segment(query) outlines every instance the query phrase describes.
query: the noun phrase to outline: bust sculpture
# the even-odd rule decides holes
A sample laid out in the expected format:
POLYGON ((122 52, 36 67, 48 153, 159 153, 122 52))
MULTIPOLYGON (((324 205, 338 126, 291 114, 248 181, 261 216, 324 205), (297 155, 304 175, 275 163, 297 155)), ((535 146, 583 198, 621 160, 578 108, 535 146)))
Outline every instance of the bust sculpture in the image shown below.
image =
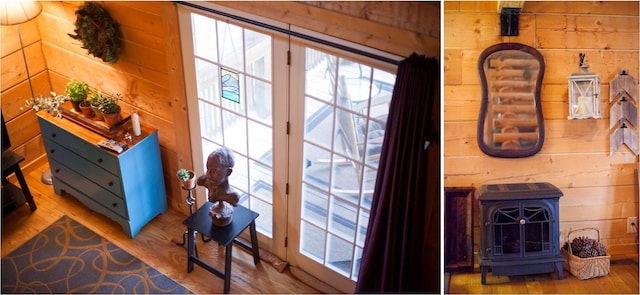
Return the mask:
POLYGON ((197 185, 206 187, 208 190, 208 201, 213 203, 209 213, 215 226, 225 226, 231 223, 233 211, 239 201, 239 194, 229 186, 228 179, 232 172, 235 164, 235 160, 232 151, 226 147, 222 147, 215 150, 209 155, 206 164, 207 170, 205 175, 200 176, 197 180, 197 185))

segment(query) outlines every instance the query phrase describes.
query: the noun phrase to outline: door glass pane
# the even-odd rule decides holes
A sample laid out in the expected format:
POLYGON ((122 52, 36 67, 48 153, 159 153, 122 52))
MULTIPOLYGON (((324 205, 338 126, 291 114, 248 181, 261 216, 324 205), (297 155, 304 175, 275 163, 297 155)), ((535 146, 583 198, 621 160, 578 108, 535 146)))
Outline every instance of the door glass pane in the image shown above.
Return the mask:
POLYGON ((213 63, 206 61, 202 59, 196 58, 195 63, 196 71, 201 74, 197 76, 197 86, 198 96, 203 100, 205 100, 215 104, 219 104, 218 85, 219 78, 217 74, 218 72, 217 66, 213 63))
POLYGON ((196 56, 199 56, 212 62, 217 62, 217 54, 216 43, 217 43, 215 31, 216 31, 216 24, 215 20, 209 18, 198 14, 191 14, 192 18, 194 51, 196 56))
POLYGON ((340 274, 353 280, 357 279, 360 258, 368 224, 370 205, 378 167, 378 162, 395 75, 360 63, 313 49, 307 48, 305 52, 305 75, 303 161, 303 182, 301 212, 300 252, 340 274), (310 245, 325 245, 324 256, 310 250, 310 245))
POLYGON ((217 21, 218 35, 219 44, 218 45, 218 49, 220 56, 220 63, 224 66, 234 69, 243 69, 243 56, 244 52, 243 43, 243 28, 225 22, 217 21))
POLYGON ((211 152, 220 147, 224 146, 233 150, 236 163, 229 178, 229 183, 241 196, 240 204, 260 213, 256 225, 259 232, 271 239, 273 232, 273 172, 272 153, 273 149, 272 82, 272 37, 222 21, 191 13, 193 38, 195 74, 197 83, 199 121, 201 133, 202 151, 201 157, 204 164, 211 152))
POLYGON ((301 239, 300 244, 300 252, 304 254, 310 258, 317 261, 321 263, 324 261, 324 256, 325 248, 324 242, 326 239, 326 231, 305 221, 302 221, 301 226, 301 236, 305 236, 305 239, 301 239))

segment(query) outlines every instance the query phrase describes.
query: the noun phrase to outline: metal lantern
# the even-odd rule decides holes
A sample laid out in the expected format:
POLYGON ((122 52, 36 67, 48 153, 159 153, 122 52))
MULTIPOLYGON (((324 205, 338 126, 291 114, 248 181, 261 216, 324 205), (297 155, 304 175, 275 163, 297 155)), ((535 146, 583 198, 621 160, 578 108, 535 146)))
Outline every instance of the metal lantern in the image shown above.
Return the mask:
POLYGON ((592 118, 596 119, 601 118, 600 109, 600 85, 599 76, 596 74, 588 72, 588 65, 584 61, 585 54, 580 52, 580 66, 581 72, 571 74, 568 79, 569 95, 569 114, 568 119, 587 119, 592 118))

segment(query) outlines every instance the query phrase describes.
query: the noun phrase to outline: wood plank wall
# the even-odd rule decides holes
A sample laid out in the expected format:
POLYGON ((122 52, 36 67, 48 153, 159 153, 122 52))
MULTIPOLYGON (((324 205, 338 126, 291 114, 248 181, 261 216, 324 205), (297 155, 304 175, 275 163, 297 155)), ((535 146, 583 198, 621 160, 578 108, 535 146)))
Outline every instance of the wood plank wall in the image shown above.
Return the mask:
MULTIPOLYGON (((565 193, 560 200, 561 239, 565 240, 570 229, 595 227, 600 230, 601 240, 610 247, 621 247, 637 252, 638 234, 626 234, 626 217, 638 216, 638 189, 637 158, 626 146, 619 149, 613 156, 609 156, 609 81, 624 68, 635 78, 639 79, 639 13, 638 2, 612 2, 604 1, 582 2, 548 2, 526 1, 520 16, 520 34, 516 37, 501 37, 499 16, 496 2, 469 2, 445 1, 444 6, 444 129, 444 185, 448 187, 476 187, 491 183, 536 182, 551 182, 565 193), (541 101, 545 124, 545 141, 541 151, 532 157, 516 159, 493 158, 484 154, 477 145, 476 129, 481 95, 481 89, 477 64, 479 55, 486 47, 503 42, 518 42, 534 47, 544 56, 546 66, 541 95, 541 101), (601 108, 604 119, 568 121, 567 78, 571 73, 578 72, 579 52, 585 52, 590 64, 590 71, 599 74, 601 81, 601 108)), ((476 250, 479 242, 478 220, 476 216, 474 242, 476 250)))
MULTIPOLYGON (((75 12, 82 2, 70 1, 44 1, 42 14, 34 20, 20 26, 25 44, 30 71, 37 95, 47 95, 51 90, 63 94, 64 86, 69 79, 84 80, 92 87, 108 93, 120 93, 124 96, 123 111, 138 110, 141 121, 158 129, 169 206, 188 214, 183 194, 173 174, 180 167, 192 167, 182 66, 176 4, 171 2, 127 2, 99 1, 120 24, 124 42, 119 62, 112 65, 88 55, 79 42, 66 35, 74 30, 75 12)), ((403 56, 407 56, 414 52, 431 56, 440 56, 440 3, 424 3, 400 2, 394 4, 378 2, 346 2, 341 4, 329 5, 318 2, 303 3, 295 2, 216 2, 221 5, 313 30, 403 56), (402 18, 388 17, 401 12, 402 18)), ((23 107, 30 95, 15 26, 4 26, 0 29, 2 49, 2 107, 15 150, 27 158, 22 168, 28 171, 34 161, 47 161, 34 112, 23 107)))

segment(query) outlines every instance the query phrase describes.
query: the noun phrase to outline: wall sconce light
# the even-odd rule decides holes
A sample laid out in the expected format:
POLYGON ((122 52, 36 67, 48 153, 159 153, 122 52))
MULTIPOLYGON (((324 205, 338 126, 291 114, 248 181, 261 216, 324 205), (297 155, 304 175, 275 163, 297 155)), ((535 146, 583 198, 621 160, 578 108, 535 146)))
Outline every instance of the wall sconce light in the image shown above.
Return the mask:
POLYGON ((600 80, 598 75, 593 73, 588 72, 588 65, 584 62, 585 54, 580 52, 580 66, 581 72, 571 74, 568 79, 569 111, 568 119, 588 119, 590 118, 597 119, 601 118, 600 109, 600 80))
POLYGON ((519 20, 520 12, 523 7, 525 1, 499 0, 497 4, 498 4, 498 12, 500 15, 500 28, 501 36, 519 36, 519 20))
POLYGON ((519 22, 520 8, 502 8, 502 11, 500 12, 501 36, 519 36, 519 22))

